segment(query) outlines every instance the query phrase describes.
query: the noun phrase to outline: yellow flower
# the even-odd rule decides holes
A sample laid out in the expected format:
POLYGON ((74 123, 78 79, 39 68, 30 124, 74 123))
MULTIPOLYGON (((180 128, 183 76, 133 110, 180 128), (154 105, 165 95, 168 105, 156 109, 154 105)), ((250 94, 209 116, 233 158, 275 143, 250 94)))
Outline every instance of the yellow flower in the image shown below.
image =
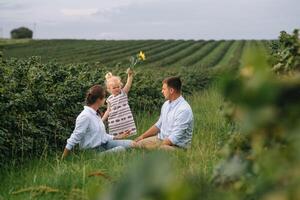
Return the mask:
POLYGON ((146 56, 145 55, 141 50, 138 55, 137 53, 135 56, 131 56, 129 59, 130 63, 130 67, 132 68, 137 64, 142 61, 146 60, 146 56))
POLYGON ((138 56, 140 60, 144 61, 146 59, 145 54, 141 51, 140 51, 138 56))

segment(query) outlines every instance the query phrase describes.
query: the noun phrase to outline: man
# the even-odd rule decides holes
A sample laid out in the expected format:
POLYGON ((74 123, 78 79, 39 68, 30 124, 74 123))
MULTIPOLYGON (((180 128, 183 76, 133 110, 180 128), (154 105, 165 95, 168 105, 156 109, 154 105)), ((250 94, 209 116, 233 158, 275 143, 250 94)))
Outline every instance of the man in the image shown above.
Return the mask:
POLYGON ((162 93, 167 101, 163 104, 159 120, 149 129, 139 137, 135 139, 137 147, 149 149, 159 148, 161 149, 172 150, 178 148, 187 148, 191 143, 193 127, 193 114, 190 106, 181 95, 181 87, 182 83, 179 77, 168 77, 163 82, 162 89, 162 93))

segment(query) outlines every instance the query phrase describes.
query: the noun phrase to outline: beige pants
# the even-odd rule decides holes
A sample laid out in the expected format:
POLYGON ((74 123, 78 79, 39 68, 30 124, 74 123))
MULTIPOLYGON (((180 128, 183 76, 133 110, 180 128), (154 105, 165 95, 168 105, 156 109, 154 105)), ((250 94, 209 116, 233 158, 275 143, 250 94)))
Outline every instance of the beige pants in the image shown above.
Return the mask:
POLYGON ((163 140, 158 139, 158 137, 157 136, 153 136, 151 137, 150 137, 143 139, 139 141, 135 144, 137 148, 154 149, 172 150, 175 150, 176 148, 175 146, 163 145, 162 144, 163 140))

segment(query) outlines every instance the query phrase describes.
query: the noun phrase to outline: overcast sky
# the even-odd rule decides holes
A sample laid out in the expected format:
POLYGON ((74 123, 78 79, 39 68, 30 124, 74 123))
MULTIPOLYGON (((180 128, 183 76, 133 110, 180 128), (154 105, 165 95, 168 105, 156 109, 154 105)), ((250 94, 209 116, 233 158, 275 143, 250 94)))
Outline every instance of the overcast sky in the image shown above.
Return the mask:
POLYGON ((10 37, 10 31, 14 28, 22 26, 26 26, 34 31, 34 38, 44 39, 61 38, 90 39, 272 39, 277 38, 281 30, 285 30, 291 32, 296 28, 300 28, 300 0, 46 0, 0 0, 0 37, 10 37))

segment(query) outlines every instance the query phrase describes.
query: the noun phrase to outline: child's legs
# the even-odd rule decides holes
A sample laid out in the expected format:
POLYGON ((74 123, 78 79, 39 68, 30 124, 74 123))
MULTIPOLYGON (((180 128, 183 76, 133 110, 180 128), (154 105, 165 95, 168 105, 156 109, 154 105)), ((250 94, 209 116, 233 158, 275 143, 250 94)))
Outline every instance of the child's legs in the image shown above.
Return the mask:
POLYGON ((132 146, 133 141, 131 140, 111 140, 106 143, 106 148, 107 150, 117 147, 122 147, 126 149, 131 148, 132 146))
POLYGON ((99 146, 96 148, 95 149, 97 152, 102 153, 118 152, 126 151, 126 148, 122 146, 108 146, 106 142, 105 144, 103 144, 99 146))
POLYGON ((126 148, 122 146, 118 146, 111 148, 103 152, 104 153, 111 153, 118 152, 122 152, 126 151, 126 148))

